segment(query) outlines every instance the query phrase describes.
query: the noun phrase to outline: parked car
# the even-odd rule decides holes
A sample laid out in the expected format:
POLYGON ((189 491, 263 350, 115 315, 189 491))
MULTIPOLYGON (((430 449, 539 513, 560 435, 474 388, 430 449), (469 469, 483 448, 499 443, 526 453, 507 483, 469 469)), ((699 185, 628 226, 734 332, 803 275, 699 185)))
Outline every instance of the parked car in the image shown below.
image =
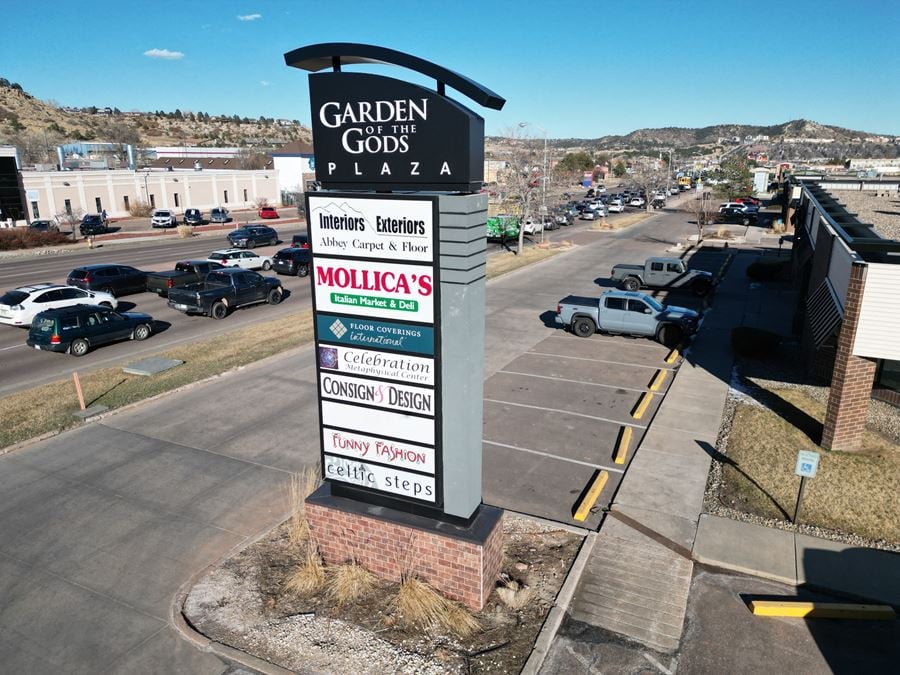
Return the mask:
POLYGON ((154 272, 148 272, 146 276, 146 291, 155 293, 161 297, 167 296, 170 289, 202 281, 209 272, 225 267, 221 263, 202 260, 193 260, 176 263, 174 270, 154 272))
POLYGON ((77 306, 46 310, 37 314, 34 318, 26 341, 27 345, 40 350, 59 352, 68 352, 75 356, 83 356, 93 348, 106 343, 125 339, 144 340, 152 334, 154 325, 152 316, 143 313, 129 312, 117 312, 106 307, 91 305, 77 305, 77 306))
POLYGON ((738 211, 743 213, 758 212, 758 207, 748 204, 737 202, 728 202, 719 205, 719 213, 725 213, 729 209, 738 211))
POLYGON ((585 208, 581 213, 579 217, 580 220, 594 220, 598 218, 598 214, 594 210, 585 208))
POLYGON ((75 287, 50 283, 41 283, 21 287, 8 291, 0 297, 0 323, 17 326, 29 326, 38 313, 45 310, 84 304, 99 305, 114 309, 118 304, 115 297, 107 293, 96 291, 88 291, 75 287))
POLYGON ((306 249, 310 249, 310 242, 308 234, 294 234, 292 238, 291 246, 306 249))
POLYGON ((610 273, 611 280, 618 281, 625 290, 636 291, 642 288, 689 288, 698 295, 704 295, 710 291, 713 285, 713 279, 710 273, 702 270, 688 269, 684 261, 678 258, 660 257, 650 257, 642 264, 615 264, 610 273))
POLYGON ((89 214, 84 216, 80 224, 79 229, 82 236, 88 236, 105 233, 109 232, 109 228, 108 221, 102 218, 101 214, 89 214))
POLYGON ((258 213, 259 218, 266 219, 278 219, 279 217, 275 207, 268 206, 264 206, 259 208, 258 213))
POLYGON ((618 199, 614 199, 609 202, 607 206, 609 212, 621 213, 625 211, 625 207, 624 202, 618 199))
POLYGON ((147 273, 130 266, 115 264, 93 264, 79 267, 72 270, 67 277, 66 284, 87 290, 99 290, 117 297, 124 294, 134 292, 141 292, 145 290, 147 273))
POLYGON ((277 304, 283 299, 283 291, 280 280, 275 277, 264 277, 255 272, 236 269, 224 269, 209 273, 203 282, 171 290, 168 300, 168 305, 176 310, 191 314, 200 314, 210 316, 214 319, 223 319, 233 308, 259 303, 277 304))
POLYGON ((217 207, 210 210, 210 223, 224 223, 231 222, 232 218, 231 218, 227 209, 221 207, 217 207))
POLYGON ((172 228, 177 226, 177 218, 173 210, 162 209, 158 209, 153 212, 151 219, 151 227, 156 228, 172 228))
POLYGON ((236 267, 253 270, 260 269, 267 271, 272 268, 272 258, 268 256, 262 256, 252 251, 241 249, 226 249, 212 252, 206 261, 219 263, 224 267, 236 267))
POLYGON ((37 232, 58 232, 59 230, 58 224, 54 221, 42 219, 34 220, 29 224, 29 230, 37 232))
POLYGON ((629 206, 636 207, 642 207, 646 206, 646 200, 642 197, 638 196, 636 197, 632 197, 628 203, 629 206))
POLYGON ((557 307, 556 322, 572 331, 578 337, 589 337, 599 330, 605 333, 650 337, 667 346, 676 346, 684 337, 694 334, 699 324, 698 312, 685 308, 663 305, 650 296, 642 293, 612 290, 596 298, 569 296, 561 300, 557 307))
POLYGON ((258 225, 248 225, 234 230, 227 235, 227 238, 232 247, 239 248, 251 248, 261 245, 274 245, 278 243, 278 232, 271 227, 258 225))
POLYGON ((759 199, 752 197, 739 197, 734 199, 734 203, 746 204, 757 207, 761 207, 761 202, 759 199))
POLYGON ((758 211, 740 207, 730 206, 719 209, 716 220, 722 223, 731 223, 745 225, 750 225, 756 222, 758 217, 758 211))
POLYGON ((311 268, 311 252, 309 248, 293 247, 281 249, 273 256, 272 267, 277 273, 282 274, 294 275, 300 277, 308 276, 311 268))
POLYGON ((185 210, 183 218, 183 223, 187 225, 197 226, 205 224, 204 223, 203 215, 201 210, 194 208, 190 208, 185 210))

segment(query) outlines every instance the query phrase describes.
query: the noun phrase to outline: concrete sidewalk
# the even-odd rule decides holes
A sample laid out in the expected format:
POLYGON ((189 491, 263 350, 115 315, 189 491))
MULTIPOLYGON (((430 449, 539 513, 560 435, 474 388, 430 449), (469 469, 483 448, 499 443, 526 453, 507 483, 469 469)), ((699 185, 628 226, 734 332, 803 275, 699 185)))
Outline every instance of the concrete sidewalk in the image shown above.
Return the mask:
POLYGON ((882 550, 863 548, 797 533, 705 514, 701 516, 693 552, 695 561, 775 580, 793 585, 831 591, 854 598, 900 606, 900 554, 882 550))
POLYGON ((730 333, 734 326, 749 325, 787 333, 792 309, 791 291, 762 289, 747 278, 746 269, 758 256, 745 251, 734 256, 713 304, 646 436, 641 443, 602 526, 582 574, 569 611, 573 620, 614 632, 662 652, 673 652, 680 646, 694 560, 799 586, 805 585, 865 599, 900 604, 900 554, 854 547, 809 536, 701 514, 707 478, 715 449, 733 366, 730 333))

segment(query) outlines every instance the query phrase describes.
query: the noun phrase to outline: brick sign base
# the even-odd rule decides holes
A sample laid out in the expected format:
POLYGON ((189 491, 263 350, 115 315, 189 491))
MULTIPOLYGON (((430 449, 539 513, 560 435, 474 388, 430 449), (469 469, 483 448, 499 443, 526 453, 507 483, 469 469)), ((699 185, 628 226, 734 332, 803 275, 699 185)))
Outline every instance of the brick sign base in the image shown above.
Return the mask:
POLYGON ((469 526, 465 527, 333 495, 329 484, 324 484, 305 501, 306 516, 325 564, 338 564, 353 560, 381 578, 398 583, 404 573, 411 572, 447 597, 460 602, 476 611, 482 609, 498 578, 503 557, 502 510, 484 505, 480 506, 469 526))

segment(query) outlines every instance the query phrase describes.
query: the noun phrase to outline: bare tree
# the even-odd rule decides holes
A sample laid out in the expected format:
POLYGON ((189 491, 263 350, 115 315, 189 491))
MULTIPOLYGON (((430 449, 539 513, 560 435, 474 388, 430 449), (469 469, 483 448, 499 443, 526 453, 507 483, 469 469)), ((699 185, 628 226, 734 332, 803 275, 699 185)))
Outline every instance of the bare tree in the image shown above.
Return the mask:
POLYGON ((711 222, 713 218, 713 203, 709 192, 704 192, 687 201, 683 204, 683 208, 692 216, 697 227, 698 239, 698 245, 702 242, 705 226, 711 222))
POLYGON ((56 214, 55 218, 59 225, 70 226, 73 240, 77 239, 78 227, 85 213, 80 209, 76 208, 69 211, 63 211, 56 214))
POLYGON ((651 210, 654 196, 657 191, 666 184, 666 172, 661 168, 656 160, 651 160, 636 167, 630 177, 631 182, 633 183, 646 194, 646 202, 645 207, 647 211, 651 210))
POLYGON ((498 183, 505 200, 520 219, 517 251, 517 255, 522 252, 524 244, 524 222, 531 215, 538 193, 538 186, 543 179, 541 175, 540 160, 536 157, 534 139, 523 131, 521 126, 506 128, 501 135, 508 140, 507 150, 504 154, 508 163, 506 168, 498 177, 498 183))

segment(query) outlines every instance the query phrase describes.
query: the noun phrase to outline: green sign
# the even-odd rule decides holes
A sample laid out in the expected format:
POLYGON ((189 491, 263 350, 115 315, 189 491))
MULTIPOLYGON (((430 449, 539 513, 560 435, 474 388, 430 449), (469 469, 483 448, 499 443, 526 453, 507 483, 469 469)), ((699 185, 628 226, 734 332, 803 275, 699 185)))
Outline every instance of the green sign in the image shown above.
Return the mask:
POLYGON ((418 301, 413 300, 389 298, 384 297, 338 293, 331 293, 330 297, 332 304, 355 307, 363 307, 404 311, 417 312, 419 305, 418 301))

